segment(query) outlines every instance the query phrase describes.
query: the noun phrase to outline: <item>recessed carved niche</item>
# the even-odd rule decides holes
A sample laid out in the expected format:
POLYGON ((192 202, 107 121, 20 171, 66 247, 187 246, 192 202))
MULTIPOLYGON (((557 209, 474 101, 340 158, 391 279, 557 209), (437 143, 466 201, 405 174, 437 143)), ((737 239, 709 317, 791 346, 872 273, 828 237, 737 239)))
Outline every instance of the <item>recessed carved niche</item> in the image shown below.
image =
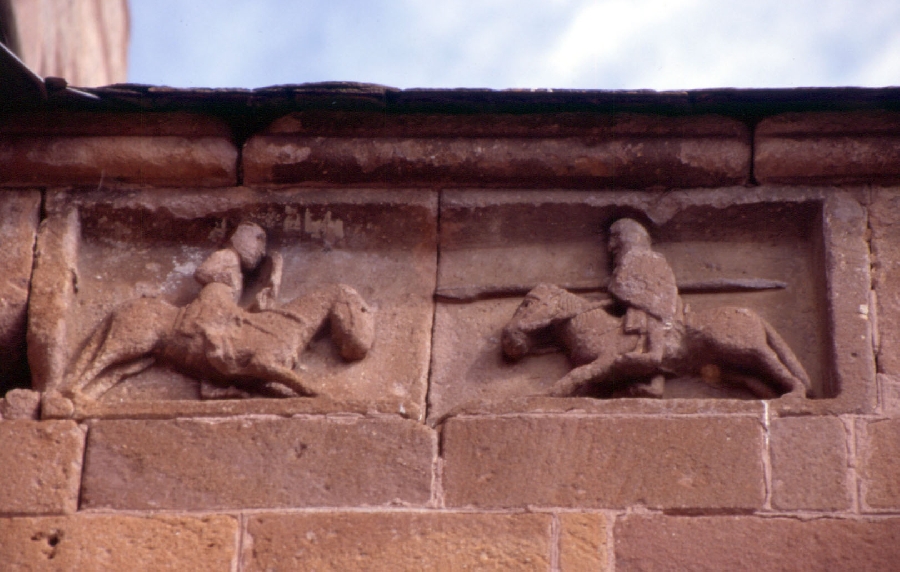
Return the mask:
POLYGON ((46 196, 47 217, 40 230, 29 325, 29 359, 36 388, 45 392, 43 416, 107 417, 374 411, 420 418, 424 415, 436 264, 436 192, 360 190, 354 192, 233 188, 210 191, 179 190, 178 195, 135 189, 108 191, 50 190, 46 196))
MULTIPOLYGON (((726 337, 729 326, 742 335, 751 324, 760 329, 764 345, 767 330, 783 340, 808 375, 811 387, 776 401, 786 408, 831 407, 850 411, 871 401, 871 350, 868 269, 864 212, 856 201, 839 191, 760 188, 735 188, 706 191, 643 193, 615 192, 584 192, 446 191, 442 196, 439 266, 429 416, 434 421, 452 412, 474 411, 517 401, 521 407, 523 396, 569 395, 587 397, 589 401, 611 400, 630 395, 647 397, 625 376, 611 383, 580 384, 561 392, 557 383, 576 368, 571 342, 560 338, 558 323, 532 333, 528 354, 512 361, 508 346, 504 355, 503 333, 530 290, 542 282, 575 293, 588 310, 610 302, 607 290, 613 265, 609 253, 609 228, 614 221, 629 217, 640 222, 650 233, 652 248, 671 266, 684 308, 701 317, 727 307, 749 320, 720 324, 715 336, 726 337)), ((777 398, 788 391, 752 365, 712 353, 692 371, 667 371, 662 398, 754 400, 777 398)), ((537 305, 549 287, 528 297, 537 305)))

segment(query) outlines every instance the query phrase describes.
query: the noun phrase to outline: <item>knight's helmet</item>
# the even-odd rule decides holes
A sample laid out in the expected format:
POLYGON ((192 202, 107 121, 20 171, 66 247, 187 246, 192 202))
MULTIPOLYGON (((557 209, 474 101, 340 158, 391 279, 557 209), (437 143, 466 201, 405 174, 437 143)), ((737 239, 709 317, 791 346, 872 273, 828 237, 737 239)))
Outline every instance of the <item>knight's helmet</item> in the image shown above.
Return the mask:
POLYGON ((651 245, 651 238, 645 227, 640 223, 633 219, 627 218, 617 219, 610 227, 609 232, 609 247, 610 251, 615 252, 626 246, 631 247, 644 247, 649 248, 651 245))

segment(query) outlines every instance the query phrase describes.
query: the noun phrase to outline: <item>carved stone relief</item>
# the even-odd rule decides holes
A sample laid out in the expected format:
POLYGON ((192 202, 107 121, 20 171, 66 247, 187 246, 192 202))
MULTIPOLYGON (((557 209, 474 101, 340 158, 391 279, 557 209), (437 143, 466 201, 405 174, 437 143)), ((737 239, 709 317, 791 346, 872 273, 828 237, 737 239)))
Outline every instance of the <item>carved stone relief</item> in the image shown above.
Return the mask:
MULTIPOLYGON (((693 312, 681 302, 674 274, 663 256, 652 250, 649 232, 634 219, 625 218, 614 221, 609 230, 609 250, 614 265, 607 289, 610 299, 593 300, 578 296, 556 286, 541 284, 530 291, 502 331, 501 344, 505 358, 515 361, 540 350, 539 341, 560 344, 576 367, 546 390, 548 395, 565 397, 599 388, 601 392, 624 384, 626 393, 647 397, 663 397, 666 377, 697 376, 709 383, 743 385, 757 397, 771 398, 788 393, 806 397, 810 382, 804 368, 777 331, 752 309, 726 306, 693 312)), ((784 283, 762 279, 746 279, 710 281, 704 285, 714 292, 787 287, 784 283)))
POLYGON ((429 416, 432 422, 453 411, 463 411, 533 396, 696 398, 826 400, 841 397, 855 359, 868 341, 865 335, 842 335, 845 347, 836 347, 830 325, 852 321, 834 316, 846 310, 829 295, 833 281, 856 281, 867 290, 867 277, 835 263, 833 253, 848 233, 834 221, 853 229, 852 241, 863 246, 864 216, 854 201, 813 191, 760 188, 649 194, 548 192, 444 192, 441 207, 441 244, 429 416))
POLYGON ((47 217, 39 234, 35 280, 43 294, 30 307, 29 356, 35 388, 45 391, 44 416, 123 416, 268 412, 385 411, 417 418, 423 415, 436 262, 436 196, 429 192, 371 191, 252 190, 242 188, 206 193, 187 191, 175 199, 136 190, 82 192, 48 191, 47 217))

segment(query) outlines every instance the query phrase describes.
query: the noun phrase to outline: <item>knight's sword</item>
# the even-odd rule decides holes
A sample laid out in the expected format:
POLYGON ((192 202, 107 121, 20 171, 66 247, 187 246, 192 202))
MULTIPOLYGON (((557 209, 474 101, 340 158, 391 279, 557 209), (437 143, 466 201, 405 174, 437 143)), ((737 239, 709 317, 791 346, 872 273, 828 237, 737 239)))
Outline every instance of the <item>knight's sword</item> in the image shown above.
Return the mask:
MULTIPOLYGON (((679 293, 724 293, 751 292, 767 290, 783 289, 787 287, 787 282, 758 278, 715 278, 706 280, 683 282, 677 284, 679 293)), ((467 286, 438 288, 435 293, 435 300, 445 302, 468 302, 485 299, 524 296, 537 285, 512 284, 497 286, 467 286)), ((555 285, 574 293, 587 293, 591 292, 602 293, 607 292, 607 284, 603 283, 583 281, 555 285)))

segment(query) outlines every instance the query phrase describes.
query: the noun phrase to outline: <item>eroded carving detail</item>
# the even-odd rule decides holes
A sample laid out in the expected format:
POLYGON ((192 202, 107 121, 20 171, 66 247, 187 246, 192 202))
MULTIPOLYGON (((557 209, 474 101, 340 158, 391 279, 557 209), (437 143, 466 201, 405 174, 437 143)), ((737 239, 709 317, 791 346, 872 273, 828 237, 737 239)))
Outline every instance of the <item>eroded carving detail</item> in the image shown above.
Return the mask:
POLYGON ((612 299, 590 300, 553 285, 540 284, 529 292, 502 333, 502 350, 507 359, 517 360, 541 347, 541 341, 550 341, 563 347, 575 368, 549 388, 548 394, 556 396, 576 395, 594 388, 627 385, 630 395, 661 397, 666 377, 687 376, 720 379, 742 384, 759 397, 770 398, 786 393, 805 396, 810 387, 809 377, 791 349, 771 325, 749 308, 721 307, 692 312, 682 304, 672 270, 663 256, 652 250, 650 236, 641 224, 631 219, 620 219, 611 226, 609 247, 614 267, 608 291, 612 299))
POLYGON ((228 247, 213 253, 197 268, 194 277, 203 287, 196 299, 184 307, 178 307, 158 298, 139 298, 122 305, 103 321, 92 334, 72 366, 62 394, 77 400, 96 400, 121 380, 144 370, 158 361, 197 378, 220 384, 239 384, 267 394, 313 396, 313 392, 296 369, 300 354, 327 320, 330 324, 331 336, 344 360, 359 360, 365 357, 374 340, 374 322, 372 312, 360 295, 350 286, 339 284, 326 285, 283 305, 277 305, 283 262, 277 251, 266 255, 266 233, 254 223, 241 223, 233 234, 228 247), (261 275, 252 291, 246 292, 246 275, 257 272, 261 275), (249 298, 246 309, 238 303, 249 298))

